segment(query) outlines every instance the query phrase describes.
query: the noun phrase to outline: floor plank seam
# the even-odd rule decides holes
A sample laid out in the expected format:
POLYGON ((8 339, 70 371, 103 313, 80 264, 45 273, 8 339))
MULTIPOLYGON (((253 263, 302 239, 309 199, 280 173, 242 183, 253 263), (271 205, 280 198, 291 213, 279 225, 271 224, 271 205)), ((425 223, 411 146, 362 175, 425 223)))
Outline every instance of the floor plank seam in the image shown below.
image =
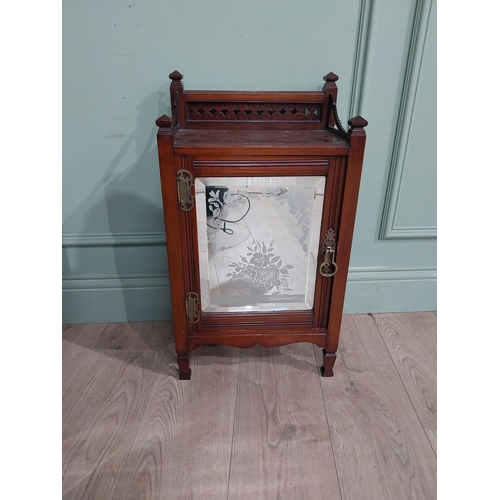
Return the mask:
POLYGON ((230 486, 231 470, 233 454, 233 447, 235 430, 236 422, 236 417, 237 401, 239 392, 239 379, 241 363, 241 348, 238 351, 238 367, 236 387, 235 396, 235 400, 233 418, 233 426, 232 433, 230 451, 231 449, 230 455, 228 471, 227 491, 226 500, 229 500, 230 486))
MULTIPOLYGON (((63 333, 62 339, 62 343, 67 342, 71 344, 78 344, 78 342, 73 341, 66 338, 71 332, 71 329, 69 332, 63 333)), ((95 334, 97 338, 98 339, 99 339, 109 325, 109 323, 107 323, 102 326, 102 329, 95 334)), ((70 326, 74 327, 81 325, 83 327, 88 326, 93 324, 78 324, 76 325, 72 325, 70 326)), ((94 347, 92 346, 88 346, 88 349, 94 349, 94 347)), ((85 347, 87 346, 83 346, 81 347, 85 347)), ((65 326, 64 324, 63 327, 65 326)))
POLYGON ((431 442, 419 415, 416 409, 412 399, 405 384, 397 365, 391 352, 386 343, 384 338, 372 313, 368 313, 374 323, 382 339, 384 345, 394 366, 400 380, 407 395, 414 412, 421 426, 425 436, 434 455, 437 459, 437 454, 433 447, 431 442))
POLYGON ((148 324, 115 329, 112 323, 73 328, 63 340, 65 369, 63 424, 63 497, 123 499, 135 493, 161 499, 167 484, 180 494, 189 482, 208 499, 223 499, 226 487, 226 500, 230 500, 258 490, 264 497, 303 498, 369 499, 434 498, 437 451, 436 444, 434 356, 436 310, 417 315, 364 314, 358 319, 346 323, 334 379, 320 377, 321 349, 310 343, 296 351, 261 357, 259 365, 254 356, 241 355, 246 349, 239 349, 227 359, 226 351, 206 362, 201 360, 203 353, 192 351, 192 361, 196 370, 207 369, 210 376, 179 383, 172 332, 166 338, 148 324), (280 410, 297 408, 296 403, 287 403, 290 392, 280 392, 285 387, 301 397, 307 392, 319 413, 306 413, 313 405, 300 402, 300 422, 305 419, 311 439, 301 440, 301 426, 290 412, 291 424, 280 410), (313 487, 309 475, 296 476, 296 482, 282 481, 290 466, 293 470, 305 456, 319 460, 307 470, 323 480, 313 487), (125 398, 115 409, 128 415, 127 426, 115 427, 110 402, 116 402, 115 393, 125 398), (198 441, 181 439, 187 427, 190 433, 199 427, 202 456, 193 455, 189 442, 198 446, 198 441), (217 415, 222 407, 225 422, 214 431, 201 410, 206 408, 217 415), (225 390, 215 389, 218 399, 215 405, 204 390, 217 386, 220 380, 225 390), (321 443, 320 455, 317 448, 301 448, 311 441, 321 443), (208 482, 205 472, 213 469, 217 481, 208 482), (381 345, 367 315, 371 317, 382 339, 381 345), (370 385, 373 378, 377 384, 386 381, 380 391, 370 385), (180 463, 193 465, 180 469, 174 462, 174 457, 180 463), (254 404, 263 400, 265 415, 254 404), (375 417, 366 430, 363 425, 370 416, 375 417), (255 456, 261 461, 249 464, 248 456, 255 456), (308 362, 307 350, 313 353, 314 363, 308 362), (231 440, 229 434, 231 410, 233 419, 231 440), (327 438, 333 453, 329 463, 327 438), (264 373, 271 376, 272 382, 260 378, 264 373), (318 382, 321 398, 312 388, 318 382), (393 457, 386 446, 395 446, 393 457), (306 495, 316 489, 324 494, 306 495), (273 447, 277 440, 284 449, 273 447), (296 426, 297 433, 285 433, 296 426), (214 374, 209 365, 218 365, 214 374), (404 402, 405 392, 411 404, 404 402))
POLYGON ((112 324, 113 323, 106 323, 103 329, 100 333, 98 338, 96 342, 98 342, 101 337, 112 324))
MULTIPOLYGON (((334 447, 333 440, 329 423, 328 413, 327 411, 324 392, 323 390, 323 386, 321 378, 321 375, 318 376, 318 381, 320 388, 323 403, 323 407, 325 415, 326 423, 328 430, 332 452, 334 467, 335 465, 335 470, 339 491, 340 496, 340 500, 344 499, 343 498, 342 488, 338 472, 337 464, 334 447)), ((313 349, 313 354, 316 358, 314 350, 315 346, 311 344, 311 346, 313 349)))

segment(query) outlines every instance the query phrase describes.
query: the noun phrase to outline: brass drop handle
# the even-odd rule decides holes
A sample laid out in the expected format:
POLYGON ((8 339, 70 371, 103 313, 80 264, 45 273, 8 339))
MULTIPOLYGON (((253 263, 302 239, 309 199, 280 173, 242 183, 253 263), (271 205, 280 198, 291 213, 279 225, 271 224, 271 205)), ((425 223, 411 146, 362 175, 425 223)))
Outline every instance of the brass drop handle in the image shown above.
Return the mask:
POLYGON ((325 277, 331 277, 335 275, 338 269, 336 264, 333 260, 334 256, 334 249, 331 247, 327 247, 324 254, 324 260, 319 269, 320 274, 325 277), (329 272, 332 267, 332 272, 329 272))
POLYGON ((323 249, 324 257, 322 262, 319 268, 319 273, 324 277, 328 278, 334 276, 338 270, 337 265, 334 261, 335 257, 336 242, 335 241, 336 237, 335 233, 333 229, 329 229, 325 235, 325 239, 323 243, 323 249))

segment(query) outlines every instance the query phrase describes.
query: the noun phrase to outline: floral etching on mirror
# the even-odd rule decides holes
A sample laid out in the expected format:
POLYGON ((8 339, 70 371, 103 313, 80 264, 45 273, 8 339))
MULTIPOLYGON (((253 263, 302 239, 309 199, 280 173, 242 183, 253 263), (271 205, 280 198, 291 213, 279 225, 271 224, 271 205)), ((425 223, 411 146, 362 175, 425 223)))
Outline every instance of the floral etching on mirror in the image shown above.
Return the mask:
POLYGON ((275 254, 272 241, 268 246, 263 242, 254 241, 252 247, 246 247, 249 251, 245 256, 241 255, 239 262, 231 262, 228 266, 233 269, 227 275, 231 280, 236 281, 241 285, 240 290, 247 291, 249 295, 256 295, 260 296, 269 294, 273 297, 278 297, 283 296, 284 292, 293 291, 291 287, 293 280, 289 271, 295 267, 289 264, 283 265, 281 257, 275 254))
MULTIPOLYGON (((227 188, 218 188, 214 189, 207 189, 207 211, 208 217, 207 224, 209 228, 222 231, 230 235, 234 234, 234 230, 226 225, 229 223, 237 223, 244 219, 250 209, 250 202, 247 196, 239 191, 231 191, 227 188), (237 209, 247 204, 245 212, 241 217, 227 219, 225 213, 228 207, 237 209)), ((215 240, 215 235, 212 235, 211 241, 215 240)))
POLYGON ((310 310, 313 304, 319 234, 323 201, 324 177, 281 177, 269 178, 235 177, 229 178, 197 179, 197 208, 202 309, 207 312, 294 310, 310 310))

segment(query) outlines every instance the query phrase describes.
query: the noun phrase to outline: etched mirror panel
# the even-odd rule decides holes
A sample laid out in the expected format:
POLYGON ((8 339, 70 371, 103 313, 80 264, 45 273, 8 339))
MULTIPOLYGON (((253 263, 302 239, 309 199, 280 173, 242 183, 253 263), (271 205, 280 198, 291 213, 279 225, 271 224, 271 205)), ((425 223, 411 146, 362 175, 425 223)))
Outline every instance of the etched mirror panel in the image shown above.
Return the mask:
POLYGON ((317 176, 299 177, 252 177, 196 178, 195 184, 202 312, 219 312, 309 310, 313 308, 321 219, 324 200, 325 177, 317 176))

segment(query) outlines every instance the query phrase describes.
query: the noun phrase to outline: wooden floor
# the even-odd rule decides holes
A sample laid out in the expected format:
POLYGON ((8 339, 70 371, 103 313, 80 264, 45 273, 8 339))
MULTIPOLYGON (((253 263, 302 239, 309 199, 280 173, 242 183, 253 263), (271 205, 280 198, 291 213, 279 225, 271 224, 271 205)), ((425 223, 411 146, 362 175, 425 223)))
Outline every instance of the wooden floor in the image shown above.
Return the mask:
POLYGON ((395 500, 436 498, 436 315, 432 313, 410 313, 402 314, 345 315, 334 378, 320 378, 321 352, 312 344, 298 344, 272 349, 240 349, 220 346, 200 348, 192 353, 192 381, 179 381, 170 323, 124 323, 69 325, 63 326, 63 499, 121 500, 134 499, 200 499, 395 500))

